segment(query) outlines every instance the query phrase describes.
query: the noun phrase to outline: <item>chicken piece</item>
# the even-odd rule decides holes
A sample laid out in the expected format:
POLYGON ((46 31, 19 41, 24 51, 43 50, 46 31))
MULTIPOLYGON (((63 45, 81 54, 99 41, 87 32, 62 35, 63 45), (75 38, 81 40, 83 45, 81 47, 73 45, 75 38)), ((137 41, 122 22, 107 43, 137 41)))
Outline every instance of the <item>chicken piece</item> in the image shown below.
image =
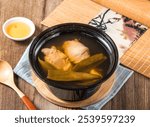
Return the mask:
POLYGON ((72 65, 71 64, 68 57, 62 52, 60 50, 56 50, 58 49, 54 46, 50 47, 52 48, 46 48, 42 49, 42 53, 46 56, 44 56, 44 60, 54 66, 55 68, 66 71, 70 69, 72 65))
POLYGON ((90 50, 76 39, 75 40, 67 41, 64 42, 63 47, 65 54, 69 57, 70 61, 76 64, 85 59, 89 57, 90 56, 89 51, 90 50))

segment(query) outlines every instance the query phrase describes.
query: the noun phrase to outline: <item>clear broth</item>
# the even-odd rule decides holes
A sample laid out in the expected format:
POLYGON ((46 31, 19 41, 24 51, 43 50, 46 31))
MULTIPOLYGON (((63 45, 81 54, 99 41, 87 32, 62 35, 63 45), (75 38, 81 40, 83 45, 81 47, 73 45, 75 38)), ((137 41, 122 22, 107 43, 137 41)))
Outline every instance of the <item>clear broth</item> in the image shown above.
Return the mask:
MULTIPOLYGON (((40 51, 38 55, 41 59, 42 58, 44 57, 42 53, 41 54, 41 49, 46 48, 50 48, 52 46, 56 46, 56 48, 63 52, 62 46, 65 41, 77 39, 83 44, 87 47, 89 48, 90 54, 91 55, 93 55, 99 53, 103 53, 107 58, 107 60, 101 64, 98 68, 102 69, 103 74, 103 78, 106 74, 107 75, 110 64, 110 60, 109 55, 106 49, 100 44, 99 40, 95 40, 97 39, 93 37, 92 36, 81 32, 82 33, 76 32, 69 32, 71 33, 66 33, 55 35, 54 37, 46 38, 47 39, 43 41, 46 41, 45 45, 43 45, 40 49, 40 51)), ((67 84, 73 83, 77 83, 75 82, 61 82, 61 84, 66 83, 64 84, 69 83, 67 84)), ((47 75, 46 73, 45 76, 47 75)))

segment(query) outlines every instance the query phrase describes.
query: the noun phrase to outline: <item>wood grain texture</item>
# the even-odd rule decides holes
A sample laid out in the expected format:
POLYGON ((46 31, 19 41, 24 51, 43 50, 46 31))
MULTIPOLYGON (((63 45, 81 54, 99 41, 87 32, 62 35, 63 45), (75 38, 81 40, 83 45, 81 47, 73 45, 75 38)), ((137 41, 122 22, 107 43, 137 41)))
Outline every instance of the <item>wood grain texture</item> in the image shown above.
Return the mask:
POLYGON ((134 109, 143 110, 149 110, 150 108, 150 98, 149 100, 150 94, 150 79, 146 78, 143 76, 137 73, 134 73, 134 74, 127 82, 122 88, 116 96, 109 102, 103 108, 103 109, 107 109, 122 110, 136 110, 134 109))
POLYGON ((47 26, 51 26, 56 25, 62 23, 74 22, 81 23, 86 23, 86 24, 94 17, 98 14, 103 7, 89 0, 64 0, 53 12, 48 15, 46 19, 42 21, 42 25, 43 24, 47 26), (88 12, 87 14, 87 10, 89 10, 88 12))
MULTIPOLYGON (((16 16, 24 16, 30 18, 35 23, 37 28, 36 31, 35 35, 36 35, 46 27, 41 26, 40 23, 56 6, 60 4, 62 0, 0 0, 0 30, 4 21, 11 17, 16 16)), ((115 97, 109 102, 105 105, 103 109, 150 109, 150 79, 147 78, 139 74, 135 73, 129 80, 115 97)), ((0 34, 0 59, 2 59, 6 60, 14 67, 17 63, 25 49, 29 43, 31 39, 28 40, 23 42, 14 42, 6 38, 1 31, 0 34)), ((35 104, 38 109, 67 109, 55 105, 49 102, 45 99, 30 85, 18 77, 16 76, 15 78, 15 82, 18 86, 30 99, 35 104)), ((1 110, 10 109, 10 110, 15 109, 27 109, 18 96, 13 90, 7 87, 0 84, 0 108, 1 110)))
POLYGON ((94 1, 106 7, 110 8, 115 11, 134 20, 140 22, 145 25, 149 27, 150 27, 150 1, 148 0, 91 0, 94 1))
POLYGON ((148 29, 133 45, 123 56, 121 59, 121 63, 125 65, 130 68, 131 68, 149 78, 150 78, 150 38, 149 40, 150 34, 150 29, 148 29))

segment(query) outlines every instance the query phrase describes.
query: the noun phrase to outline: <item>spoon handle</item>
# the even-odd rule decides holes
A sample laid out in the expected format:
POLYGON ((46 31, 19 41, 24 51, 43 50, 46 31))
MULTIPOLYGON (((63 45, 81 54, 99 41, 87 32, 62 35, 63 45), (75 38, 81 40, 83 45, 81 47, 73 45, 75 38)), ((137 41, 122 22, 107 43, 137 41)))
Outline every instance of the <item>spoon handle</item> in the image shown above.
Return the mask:
POLYGON ((29 99, 27 96, 24 96, 21 98, 22 100, 29 110, 36 110, 36 108, 33 104, 29 99))
MULTIPOLYGON (((36 107, 34 105, 29 99, 21 90, 17 88, 14 82, 10 83, 12 84, 11 87, 12 88, 15 90, 24 103, 29 110, 36 110, 36 107)), ((9 86, 10 86, 10 85, 9 84, 9 86)))

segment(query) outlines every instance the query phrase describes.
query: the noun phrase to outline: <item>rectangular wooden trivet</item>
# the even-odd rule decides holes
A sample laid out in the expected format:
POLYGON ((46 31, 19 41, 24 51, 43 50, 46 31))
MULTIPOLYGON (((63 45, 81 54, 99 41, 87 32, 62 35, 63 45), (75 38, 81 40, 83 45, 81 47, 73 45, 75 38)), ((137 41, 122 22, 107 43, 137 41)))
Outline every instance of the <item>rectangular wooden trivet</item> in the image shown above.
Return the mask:
MULTIPOLYGON (((70 22, 74 22, 87 23, 104 9, 104 7, 91 1, 92 0, 64 0, 47 18, 41 23, 47 26, 51 26, 62 23, 70 22)), ((121 63, 130 68, 150 78, 150 38, 149 40, 150 34, 150 30, 148 30, 138 41, 134 43, 134 44, 125 54, 121 59, 121 63)), ((137 10, 138 13, 139 11, 138 9, 139 3, 138 1, 137 4, 137 6, 133 5, 133 3, 132 2, 128 2, 128 7, 129 5, 130 10, 127 10, 132 12, 135 6, 137 10)), ((109 7, 110 6, 113 10, 113 6, 116 6, 114 5, 112 0, 107 0, 110 1, 109 7)), ((120 7, 118 9, 120 8, 120 10, 125 10, 124 7, 126 8, 127 7, 119 3, 120 7)), ((143 17, 141 21, 141 22, 145 24, 149 23, 148 22, 147 20, 143 20, 143 17)), ((133 13, 130 13, 130 17, 135 18, 133 13)), ((148 2, 147 3, 149 7, 150 3, 147 0, 143 0, 148 2)), ((134 2, 139 0, 133 0, 135 5, 136 3, 137 2, 134 2)), ((143 16, 148 16, 145 14, 143 14, 143 16)), ((141 20, 140 19, 139 17, 137 21, 141 20)), ((116 2, 116 0, 113 1, 116 2)), ((142 15, 141 12, 140 15, 142 15)), ((124 0, 126 1, 128 0, 124 0)))

